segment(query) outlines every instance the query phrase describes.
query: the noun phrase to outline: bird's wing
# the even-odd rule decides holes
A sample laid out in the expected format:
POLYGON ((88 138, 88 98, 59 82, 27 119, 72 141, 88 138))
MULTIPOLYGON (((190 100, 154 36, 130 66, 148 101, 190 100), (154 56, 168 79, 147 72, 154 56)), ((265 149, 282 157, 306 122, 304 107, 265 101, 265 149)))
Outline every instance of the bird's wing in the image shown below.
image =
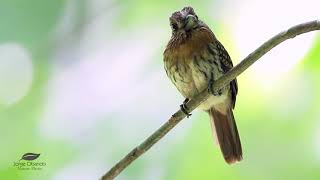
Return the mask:
MULTIPOLYGON (((225 49, 223 45, 218 41, 217 40, 216 47, 217 48, 219 55, 220 60, 221 58, 221 67, 224 72, 225 73, 229 71, 229 70, 233 68, 233 64, 231 59, 228 53, 225 49)), ((231 93, 233 108, 234 108, 236 100, 236 96, 238 92, 238 90, 237 79, 235 79, 230 82, 230 85, 231 93)))

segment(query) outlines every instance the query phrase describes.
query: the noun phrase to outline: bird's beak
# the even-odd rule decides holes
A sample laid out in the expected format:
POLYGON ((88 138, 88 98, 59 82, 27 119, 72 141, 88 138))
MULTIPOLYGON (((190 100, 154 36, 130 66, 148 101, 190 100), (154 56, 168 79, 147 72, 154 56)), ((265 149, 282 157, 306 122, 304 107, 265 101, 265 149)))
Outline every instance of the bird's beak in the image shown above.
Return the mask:
POLYGON ((185 19, 185 25, 184 29, 187 31, 191 30, 192 29, 197 26, 197 19, 194 15, 190 15, 190 14, 186 16, 185 19))

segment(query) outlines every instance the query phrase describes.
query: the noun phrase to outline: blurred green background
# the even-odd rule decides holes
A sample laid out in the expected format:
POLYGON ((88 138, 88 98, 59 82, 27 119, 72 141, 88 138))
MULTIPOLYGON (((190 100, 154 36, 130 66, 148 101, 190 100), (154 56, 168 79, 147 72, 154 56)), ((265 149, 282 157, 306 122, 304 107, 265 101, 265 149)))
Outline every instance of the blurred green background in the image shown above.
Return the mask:
MULTIPOLYGON (((0 0, 0 176, 0 180, 75 179, 97 179, 130 150, 141 142, 171 116, 183 99, 165 75, 162 60, 162 53, 171 34, 168 19, 171 13, 187 5, 193 6, 200 19, 207 23, 229 52, 235 64, 270 37, 292 25, 319 18, 319 1, 315 0, 293 1, 288 7, 288 1, 220 0, 183 1, 111 0, 0 0), (41 170, 19 170, 13 165, 26 152, 41 153, 36 162, 46 162, 46 166, 41 170)), ((253 179, 320 179, 320 79, 320 33, 308 33, 280 45, 238 77, 239 89, 235 111, 235 116, 240 134, 245 158, 241 163, 231 166, 225 163, 218 147, 214 144, 207 115, 201 111, 194 112, 192 117, 182 122, 149 151, 130 166, 117 178, 121 180, 136 180, 253 179)))

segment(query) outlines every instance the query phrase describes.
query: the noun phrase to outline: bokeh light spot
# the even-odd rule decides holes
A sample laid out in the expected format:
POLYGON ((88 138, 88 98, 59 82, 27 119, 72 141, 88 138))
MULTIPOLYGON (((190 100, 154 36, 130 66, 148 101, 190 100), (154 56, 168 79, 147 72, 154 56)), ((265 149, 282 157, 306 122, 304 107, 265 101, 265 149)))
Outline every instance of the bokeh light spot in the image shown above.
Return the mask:
POLYGON ((9 106, 16 103, 24 97, 27 93, 31 86, 32 82, 32 73, 33 69, 32 65, 32 61, 27 50, 20 45, 15 43, 7 43, 5 44, 0 44, 0 104, 7 106, 9 106))

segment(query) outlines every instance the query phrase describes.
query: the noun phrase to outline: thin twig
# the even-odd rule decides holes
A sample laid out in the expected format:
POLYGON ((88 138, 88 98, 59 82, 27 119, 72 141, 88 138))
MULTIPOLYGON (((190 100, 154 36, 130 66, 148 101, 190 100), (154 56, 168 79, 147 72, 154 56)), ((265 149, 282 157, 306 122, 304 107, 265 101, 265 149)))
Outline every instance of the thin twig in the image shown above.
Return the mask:
MULTIPOLYGON (((243 72, 261 57, 273 48, 284 41, 293 38, 298 35, 312 31, 320 30, 320 20, 316 20, 294 26, 289 29, 278 34, 263 44, 253 52, 244 59, 236 66, 216 81, 215 82, 212 87, 214 91, 218 90, 228 83, 234 79, 243 72)), ((150 136, 143 142, 135 148, 130 152, 121 160, 106 173, 101 179, 104 180, 112 180, 119 174, 131 163, 149 149, 171 130, 175 126, 183 119, 187 116, 179 109, 177 112, 173 114, 171 118, 150 136)), ((188 108, 191 112, 210 96, 207 90, 205 90, 192 99, 186 104, 188 108)))

